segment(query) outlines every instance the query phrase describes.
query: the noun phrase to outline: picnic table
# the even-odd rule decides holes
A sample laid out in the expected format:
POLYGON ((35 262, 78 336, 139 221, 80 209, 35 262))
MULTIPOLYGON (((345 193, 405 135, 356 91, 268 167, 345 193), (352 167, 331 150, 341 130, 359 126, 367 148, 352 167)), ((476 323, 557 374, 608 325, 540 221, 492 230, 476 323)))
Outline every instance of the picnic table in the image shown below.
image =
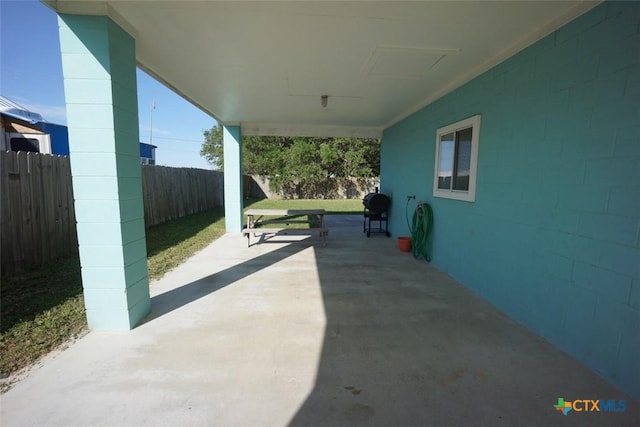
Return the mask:
POLYGON ((324 224, 324 217, 327 212, 323 209, 248 209, 245 213, 247 216, 247 226, 242 230, 243 236, 247 236, 247 243, 250 248, 250 235, 261 235, 261 240, 265 234, 310 234, 319 232, 325 246, 328 230, 324 224), (308 224, 311 228, 293 227, 269 227, 275 224, 281 224, 289 226, 292 224, 308 224))

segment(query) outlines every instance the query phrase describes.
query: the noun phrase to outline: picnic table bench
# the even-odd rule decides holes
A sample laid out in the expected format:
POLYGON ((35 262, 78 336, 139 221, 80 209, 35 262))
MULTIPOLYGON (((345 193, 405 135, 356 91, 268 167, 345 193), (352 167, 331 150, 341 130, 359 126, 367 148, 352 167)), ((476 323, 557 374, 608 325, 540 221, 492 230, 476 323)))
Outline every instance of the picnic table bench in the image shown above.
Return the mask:
POLYGON ((325 246, 328 232, 324 225, 324 216, 327 212, 323 209, 250 209, 245 212, 247 216, 247 226, 242 230, 243 236, 247 236, 247 243, 250 248, 250 235, 254 233, 254 236, 258 234, 262 236, 266 234, 311 234, 315 232, 319 232, 325 246), (267 227, 273 224, 282 224, 286 225, 297 224, 309 224, 311 228, 267 227), (307 219, 302 219, 303 216, 307 216, 307 219))

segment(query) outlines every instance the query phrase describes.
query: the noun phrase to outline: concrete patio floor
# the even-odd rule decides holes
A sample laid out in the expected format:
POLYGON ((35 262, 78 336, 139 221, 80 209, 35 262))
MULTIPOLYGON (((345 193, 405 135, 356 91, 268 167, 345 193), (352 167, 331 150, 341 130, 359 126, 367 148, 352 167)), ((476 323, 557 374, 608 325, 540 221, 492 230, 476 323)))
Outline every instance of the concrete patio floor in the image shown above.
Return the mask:
POLYGON ((42 364, 1 397, 1 426, 300 426, 378 425, 383 426, 443 425, 639 425, 639 403, 501 313, 443 273, 397 249, 396 242, 381 235, 363 236, 361 217, 327 217, 330 233, 326 247, 317 236, 280 236, 249 248, 241 235, 227 234, 152 285, 152 314, 133 331, 112 333, 92 332, 42 364), (570 412, 566 416, 552 408, 560 396, 566 399, 626 399, 626 412, 570 412))

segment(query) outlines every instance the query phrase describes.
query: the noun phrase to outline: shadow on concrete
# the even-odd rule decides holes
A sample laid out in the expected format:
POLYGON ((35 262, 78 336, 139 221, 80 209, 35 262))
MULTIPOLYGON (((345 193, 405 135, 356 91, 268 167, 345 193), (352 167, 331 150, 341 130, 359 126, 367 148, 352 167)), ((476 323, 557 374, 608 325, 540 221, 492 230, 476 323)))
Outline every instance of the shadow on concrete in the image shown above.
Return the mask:
POLYGON ((379 234, 368 238, 362 232, 362 216, 338 217, 325 218, 331 235, 325 247, 317 237, 278 245, 278 239, 248 249, 240 234, 226 235, 154 284, 151 315, 143 326, 128 332, 91 333, 51 359, 2 396, 2 426, 79 425, 139 426, 143 425, 232 426, 489 426, 638 425, 640 410, 637 402, 518 324, 426 262, 399 251, 395 241, 379 234), (593 413, 572 411, 565 416, 554 408, 560 398, 570 401, 581 399, 626 400, 626 411, 593 413))
POLYGON ((151 312, 144 320, 141 325, 160 317, 219 290, 241 279, 273 265, 313 245, 313 241, 309 239, 291 241, 281 240, 277 243, 292 243, 285 246, 257 256, 241 263, 233 265, 220 271, 158 295, 151 297, 151 312))
MULTIPOLYGON (((291 420, 289 426, 360 426, 473 425, 571 425, 575 422, 554 409, 559 397, 570 399, 627 399, 627 411, 623 413, 576 414, 581 425, 632 425, 637 422, 638 404, 571 358, 508 318, 491 305, 424 261, 400 252, 393 241, 382 237, 368 239, 356 231, 330 240, 334 250, 324 252, 316 258, 326 319, 326 326, 314 388, 291 420)), ((351 229, 361 230, 353 216, 351 229)))

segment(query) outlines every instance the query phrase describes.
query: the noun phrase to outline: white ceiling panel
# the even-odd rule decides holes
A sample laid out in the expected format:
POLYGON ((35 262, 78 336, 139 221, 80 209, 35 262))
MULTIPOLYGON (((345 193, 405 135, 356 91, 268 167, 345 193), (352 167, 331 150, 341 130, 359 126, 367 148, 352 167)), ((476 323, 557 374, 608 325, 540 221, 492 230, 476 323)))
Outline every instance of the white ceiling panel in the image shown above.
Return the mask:
POLYGON ((289 2, 120 0, 116 1, 48 1, 60 13, 108 15, 136 39, 137 61, 142 68, 223 123, 239 123, 246 134, 291 134, 380 135, 382 130, 473 78, 598 4, 592 1, 560 1, 380 2, 368 1, 346 2, 312 1, 289 2), (327 108, 320 106, 321 95, 329 95, 327 108))

